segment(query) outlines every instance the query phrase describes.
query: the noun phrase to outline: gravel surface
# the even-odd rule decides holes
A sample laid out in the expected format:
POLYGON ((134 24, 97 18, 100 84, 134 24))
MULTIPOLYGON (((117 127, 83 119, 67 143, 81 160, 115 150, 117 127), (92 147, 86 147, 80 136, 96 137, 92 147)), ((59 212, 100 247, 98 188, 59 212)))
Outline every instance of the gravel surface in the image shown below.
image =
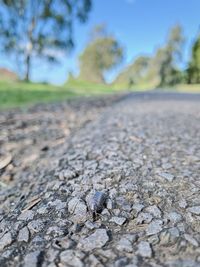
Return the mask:
POLYGON ((40 105, 25 111, 0 112, 1 133, 0 138, 0 173, 1 177, 0 190, 0 267, 41 267, 90 266, 99 267, 103 266, 152 267, 196 267, 200 266, 200 199, 199 195, 200 179, 200 101, 192 96, 167 94, 152 93, 148 94, 130 95, 120 98, 113 98, 83 101, 41 106, 40 105))

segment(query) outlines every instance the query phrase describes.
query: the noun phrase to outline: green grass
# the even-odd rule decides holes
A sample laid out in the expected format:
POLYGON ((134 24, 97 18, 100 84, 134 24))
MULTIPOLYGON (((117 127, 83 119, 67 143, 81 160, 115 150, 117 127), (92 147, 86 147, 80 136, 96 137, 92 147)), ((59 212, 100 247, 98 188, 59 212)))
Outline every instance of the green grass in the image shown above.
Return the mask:
MULTIPOLYGON (((4 109, 16 107, 25 107, 33 104, 40 103, 54 102, 69 99, 80 97, 103 95, 122 92, 127 90, 124 85, 115 85, 93 84, 86 82, 73 80, 62 86, 55 86, 46 84, 30 83, 18 82, 0 81, 0 109, 4 109)), ((184 92, 200 92, 200 85, 184 85, 178 85, 170 90, 184 92)), ((138 85, 133 87, 128 91, 142 91, 150 89, 146 83, 142 85, 138 85)))
POLYGON ((151 90, 155 88, 156 87, 152 85, 147 83, 141 83, 143 84, 138 84, 132 85, 129 89, 127 86, 127 84, 114 84, 113 87, 115 90, 121 90, 122 88, 127 90, 127 87, 130 92, 131 91, 146 91, 151 90))
POLYGON ((85 81, 75 80, 71 80, 63 87, 65 87, 74 92, 75 94, 89 96, 103 94, 107 94, 116 92, 123 91, 122 87, 120 88, 116 88, 116 87, 112 85, 102 84, 92 83, 85 81))
POLYGON ((25 107, 33 104, 40 103, 54 102, 73 98, 82 97, 93 96, 103 94, 107 94, 119 91, 119 90, 114 88, 110 86, 99 84, 93 84, 85 82, 78 81, 74 81, 69 83, 62 86, 55 86, 46 84, 18 82, 0 81, 0 109, 4 109, 16 107, 25 107))
POLYGON ((0 107, 1 109, 14 107, 25 106, 36 103, 40 103, 46 102, 57 101, 61 99, 64 99, 69 98, 73 96, 73 93, 62 88, 57 87, 43 84, 23 83, 17 82, 12 82, 0 81, 0 107))
POLYGON ((175 90, 179 92, 194 93, 200 93, 200 84, 180 84, 175 86, 175 90))

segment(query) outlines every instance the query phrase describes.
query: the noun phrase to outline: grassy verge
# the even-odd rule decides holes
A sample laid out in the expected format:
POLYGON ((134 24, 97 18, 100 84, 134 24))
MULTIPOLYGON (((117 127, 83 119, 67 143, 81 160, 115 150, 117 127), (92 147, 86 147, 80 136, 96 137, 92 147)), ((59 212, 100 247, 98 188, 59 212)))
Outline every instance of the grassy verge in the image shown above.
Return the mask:
POLYGON ((180 84, 175 86, 175 90, 179 92, 195 93, 200 93, 200 84, 180 84))
POLYGON ((25 83, 0 81, 0 109, 15 107, 24 106, 35 103, 55 101, 73 96, 73 93, 69 91, 64 90, 61 88, 53 86, 41 84, 25 83))
MULTIPOLYGON (((16 107, 25 107, 33 104, 40 103, 44 103, 64 100, 78 97, 82 97, 99 95, 103 95, 120 92, 127 91, 127 89, 121 85, 112 85, 96 84, 92 84, 88 82, 84 82, 75 80, 69 82, 62 86, 56 86, 45 84, 28 83, 18 82, 0 81, 0 109, 4 109, 16 107)), ((189 92, 200 93, 200 85, 186 85, 178 85, 175 87, 171 88, 171 90, 183 92, 189 92)), ((150 89, 147 85, 139 85, 134 87, 128 90, 131 91, 142 91, 150 89)))
POLYGON ((93 84, 81 82, 75 82, 63 85, 64 86, 55 86, 46 84, 26 83, 20 82, 16 82, 0 81, 0 109, 4 109, 16 107, 25 107, 37 103, 44 103, 64 100, 79 97, 90 96, 94 95, 107 94, 119 91, 109 86, 105 85, 93 84))
POLYGON ((123 91, 122 87, 115 87, 114 85, 100 84, 92 83, 84 81, 76 80, 71 80, 65 85, 64 86, 64 87, 78 95, 92 96, 93 95, 106 94, 123 91))

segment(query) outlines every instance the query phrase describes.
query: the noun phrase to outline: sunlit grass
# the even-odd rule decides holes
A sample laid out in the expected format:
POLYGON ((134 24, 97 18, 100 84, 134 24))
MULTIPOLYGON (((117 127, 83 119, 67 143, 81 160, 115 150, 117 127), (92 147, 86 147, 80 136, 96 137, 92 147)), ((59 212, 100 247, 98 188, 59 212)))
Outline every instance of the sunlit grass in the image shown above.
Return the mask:
POLYGON ((58 101, 62 99, 67 99, 73 97, 74 94, 70 91, 60 87, 51 86, 51 85, 40 84, 26 83, 14 82, 10 82, 0 81, 0 107, 1 109, 14 107, 25 106, 30 104, 47 102, 58 101))
MULTIPOLYGON (((25 107, 34 104, 38 103, 42 103, 62 101, 69 99, 80 97, 84 97, 102 95, 131 91, 143 91, 153 89, 148 84, 134 85, 131 89, 127 89, 126 86, 120 85, 121 84, 116 85, 94 84, 87 82, 76 80, 74 80, 69 82, 62 86, 55 86, 47 84, 31 83, 4 81, 0 81, 0 109, 4 109, 16 107, 25 107)), ((190 85, 182 84, 169 89, 173 91, 183 92, 200 93, 200 85, 190 85)))
POLYGON ((93 84, 85 82, 72 82, 68 84, 61 86, 55 86, 47 84, 31 83, 18 82, 0 81, 0 109, 10 108, 17 107, 23 107, 34 104, 39 103, 43 103, 61 101, 74 98, 80 97, 84 97, 96 95, 109 94, 118 91, 110 86, 99 84, 93 84))
POLYGON ((195 93, 200 93, 200 84, 178 84, 180 85, 176 85, 175 88, 178 92, 182 92, 195 93))
POLYGON ((90 95, 103 94, 111 93, 116 92, 123 91, 127 91, 127 87, 126 90, 121 86, 122 87, 117 87, 111 84, 105 84, 91 83, 86 81, 74 80, 73 80, 66 83, 65 87, 72 90, 74 92, 78 94, 82 94, 90 96, 90 95))
POLYGON ((126 91, 128 90, 129 91, 146 91, 150 90, 155 89, 155 86, 148 83, 140 83, 142 84, 137 84, 133 85, 130 87, 129 87, 125 84, 114 84, 113 87, 115 90, 122 90, 122 89, 126 91))

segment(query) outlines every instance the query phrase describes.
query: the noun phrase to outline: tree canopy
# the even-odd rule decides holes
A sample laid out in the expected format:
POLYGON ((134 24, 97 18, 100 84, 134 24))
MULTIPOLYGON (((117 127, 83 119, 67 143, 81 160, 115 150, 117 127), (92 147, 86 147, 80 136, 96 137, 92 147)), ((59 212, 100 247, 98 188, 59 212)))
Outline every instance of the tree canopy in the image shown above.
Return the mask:
POLYGON ((200 83, 200 34, 195 41, 192 48, 192 52, 191 59, 189 63, 188 71, 188 82, 191 83, 200 83))
POLYGON ((136 59, 136 60, 122 71, 117 78, 115 82, 120 84, 124 84, 126 86, 130 87, 135 84, 137 84, 143 81, 145 78, 147 74, 149 67, 150 58, 146 56, 141 56, 137 58, 136 59))
POLYGON ((152 86, 161 86, 172 85, 178 82, 181 78, 181 73, 179 68, 179 64, 181 60, 182 54, 182 48, 184 39, 181 26, 175 25, 170 31, 165 44, 161 47, 157 49, 155 53, 152 57, 142 56, 139 57, 121 73, 120 73, 115 82, 117 83, 121 83, 130 87, 130 86, 134 84, 147 83, 152 86))
POLYGON ((115 67, 122 61, 123 57, 123 50, 121 46, 117 40, 112 36, 107 33, 104 28, 96 27, 93 32, 91 40, 86 47, 83 52, 80 56, 80 74, 79 79, 85 80, 98 83, 105 82, 104 76, 105 72, 115 67))
POLYGON ((172 85, 177 83, 179 79, 179 72, 180 74, 179 63, 182 58, 182 50, 184 39, 181 26, 179 25, 175 25, 171 30, 169 34, 167 42, 165 47, 164 47, 157 52, 156 57, 159 61, 160 58, 159 66, 160 65, 159 69, 160 83, 161 86, 166 85, 172 85))
POLYGON ((73 25, 75 20, 79 20, 81 22, 85 22, 88 14, 91 8, 91 0, 0 0, 0 47, 7 53, 14 54, 21 58, 24 69, 24 76, 27 81, 30 77, 31 62, 34 57, 43 58, 52 61, 56 61, 58 52, 65 53, 74 46, 73 37, 73 25))

